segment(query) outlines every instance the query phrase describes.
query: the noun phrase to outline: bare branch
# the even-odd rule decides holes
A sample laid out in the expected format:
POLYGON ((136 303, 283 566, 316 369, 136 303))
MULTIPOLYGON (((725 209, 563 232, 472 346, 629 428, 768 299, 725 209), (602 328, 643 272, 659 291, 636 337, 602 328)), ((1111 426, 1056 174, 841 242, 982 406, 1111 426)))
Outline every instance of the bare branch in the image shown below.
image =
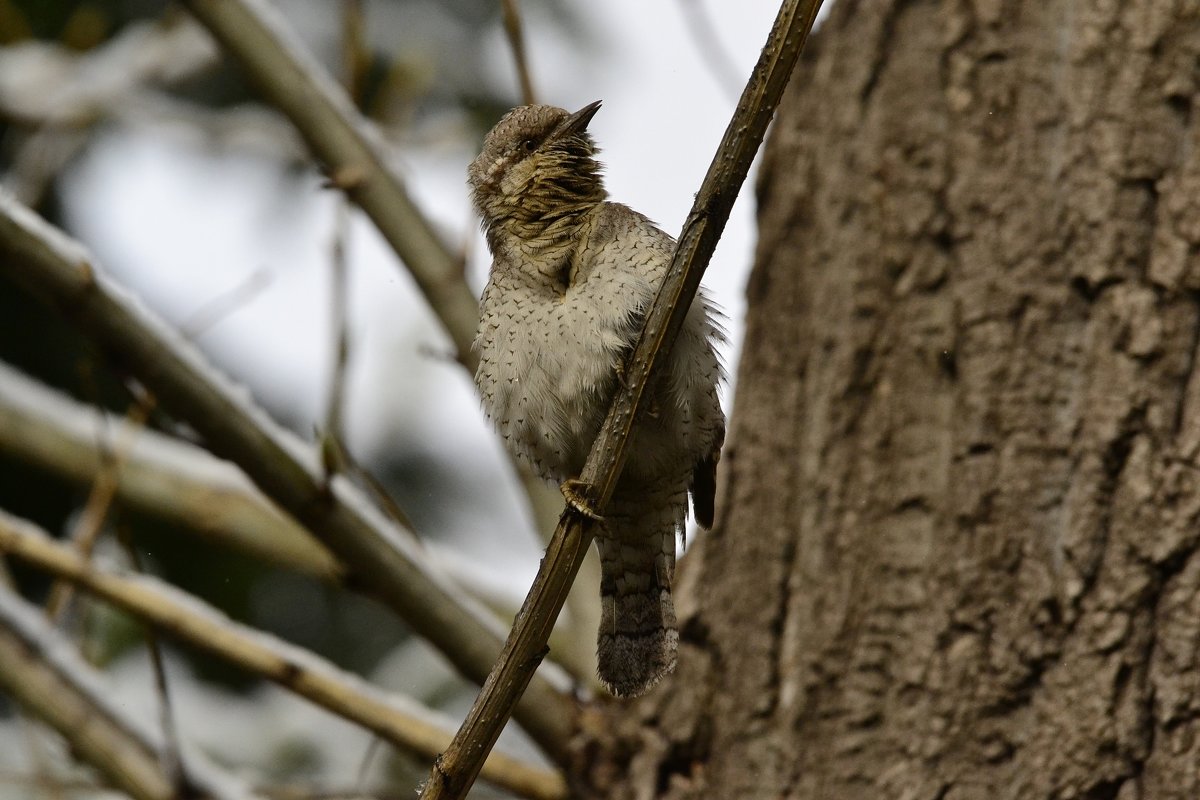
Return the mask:
POLYGON ((679 0, 680 9, 688 28, 697 51, 714 80, 731 101, 737 99, 739 93, 740 75, 733 60, 723 44, 711 18, 702 0, 679 0))
POLYGON ((330 292, 331 326, 333 333, 333 361, 330 374, 325 424, 321 434, 322 461, 327 476, 345 471, 346 462, 343 414, 350 349, 348 299, 348 267, 346 251, 348 244, 350 224, 349 209, 343 200, 339 200, 336 207, 330 264, 330 292))
MULTIPOLYGON (((347 571, 339 561, 305 529, 266 498, 239 468, 194 445, 145 429, 138 429, 128 420, 80 403, 38 383, 0 361, 0 452, 79 484, 95 483, 105 473, 115 480, 116 502, 163 520, 181 531, 335 585, 343 582, 347 571), (118 469, 110 471, 98 436, 105 430, 124 454, 118 469)), ((512 599, 479 582, 478 574, 459 552, 434 542, 426 545, 426 556, 461 587, 506 619, 517 611, 512 599)), ((574 614, 587 612, 587 605, 580 613, 571 605, 572 623, 555 629, 555 653, 574 652, 577 661, 568 663, 574 675, 585 678, 594 671, 578 650, 595 629, 595 623, 574 614)), ((381 503, 387 498, 379 488, 374 491, 381 503)), ((399 512, 393 509, 388 513, 395 520, 399 512)), ((370 481, 371 476, 363 471, 359 476, 370 481)), ((594 604, 598 591, 589 596, 594 604)))
POLYGON ((522 101, 525 105, 537 103, 527 58, 523 29, 518 0, 501 0, 504 24, 506 32, 514 59, 521 88, 522 101))
MULTIPOLYGON (((326 486, 315 453, 271 420, 249 397, 208 365, 197 350, 145 310, 100 272, 84 248, 29 210, 0 193, 0 272, 63 315, 116 363, 139 378, 166 409, 189 422, 215 451, 237 463, 268 496, 312 531, 351 571, 353 578, 391 606, 419 633, 443 652, 468 679, 482 681, 500 648, 500 627, 493 616, 460 592, 442 571, 433 565, 412 534, 385 517, 353 484, 338 475, 326 486)), ((565 674, 553 668, 542 671, 516 714, 520 723, 549 754, 563 759, 575 709, 565 674)))
POLYGON ((478 359, 471 349, 478 317, 478 306, 453 255, 412 200, 385 157, 386 150, 376 131, 355 109, 345 92, 297 41, 284 20, 263 0, 185 0, 184 5, 206 26, 268 100, 291 120, 334 183, 369 216, 414 277, 425 297, 449 333, 459 360, 473 372, 478 359))
MULTIPOLYGON (((591 506, 603 513, 624 463, 626 448, 654 367, 665 357, 679 331, 747 173, 813 25, 822 0, 785 0, 686 220, 662 286, 649 310, 637 343, 625 369, 626 378, 616 395, 580 478, 589 489, 591 506)), ((421 794, 422 800, 465 797, 477 775, 482 759, 494 744, 545 652, 550 632, 593 537, 594 521, 569 507, 564 512, 534 582, 499 658, 449 749, 437 761, 421 794)))
POLYGON ((21 705, 56 729, 70 744, 75 753, 105 774, 115 785, 140 800, 170 800, 182 796, 210 797, 219 800, 239 800, 256 796, 238 780, 216 768, 201 752, 187 752, 189 786, 177 786, 160 770, 161 746, 156 735, 138 721, 127 717, 123 710, 108 700, 110 692, 96 672, 76 655, 69 642, 52 629, 45 617, 10 591, 0 591, 0 683, 21 705))
MULTIPOLYGON (((333 361, 330 375, 324 428, 320 433, 323 464, 327 475, 345 471, 347 459, 343 418, 347 372, 350 353, 347 247, 350 236, 350 209, 346 198, 340 198, 335 207, 330 259, 330 325, 333 337, 333 361)), ((358 102, 360 82, 366 67, 366 56, 363 38, 365 21, 360 0, 342 0, 342 32, 343 82, 350 97, 358 102)), ((407 524, 403 517, 397 517, 401 524, 407 524)))
POLYGON ((60 171, 79 153, 88 141, 87 131, 97 122, 112 115, 149 86, 173 83, 215 65, 217 52, 198 25, 177 18, 171 22, 131 24, 106 44, 81 54, 60 45, 30 40, 0 49, 0 115, 18 125, 13 132, 17 151, 3 183, 28 205, 38 202, 60 171), (32 129, 26 136, 20 129, 21 125, 32 129))
POLYGON ((366 20, 362 0, 341 0, 342 29, 341 34, 342 64, 341 81, 351 99, 358 105, 362 103, 364 79, 370 67, 371 56, 366 41, 366 20))
MULTIPOLYGON (((357 111, 344 90, 304 48, 278 13, 264 0, 185 0, 185 5, 203 23, 271 103, 288 117, 332 179, 371 219, 411 273, 422 293, 449 333, 459 362, 473 375, 479 360, 471 347, 478 321, 478 302, 466 283, 460 260, 451 252, 407 193, 399 176, 388 165, 385 146, 374 127, 357 111)), ((558 492, 549 489, 524 466, 513 464, 537 516, 544 505, 559 502, 558 492)))
MULTIPOLYGON (((153 674, 159 713, 159 727, 164 745, 160 749, 160 767, 176 784, 186 784, 186 767, 179 736, 179 730, 170 691, 166 665, 157 631, 151 626, 145 625, 143 629, 153 674)), ((120 531, 117 538, 134 570, 140 574, 144 569, 139 554, 127 531, 120 531)), ((17 521, 0 512, 0 526, 11 525, 17 521)), ((86 553, 80 563, 86 568, 92 568, 91 553, 86 553)), ((36 531, 46 542, 50 541, 49 536, 40 530, 36 531)))
POLYGON ((346 571, 335 558, 306 531, 265 499, 238 468, 194 446, 143 428, 134 439, 132 423, 77 402, 30 379, 0 361, 0 451, 80 484, 92 483, 108 470, 97 440, 97 427, 109 429, 117 442, 130 441, 120 468, 113 473, 117 499, 128 507, 159 518, 172 525, 273 563, 330 582, 340 581, 346 571))
MULTIPOLYGON (((412 700, 386 693, 311 653, 229 619, 220 612, 171 585, 143 575, 124 575, 95 565, 55 542, 36 526, 0 511, 0 550, 94 594, 140 618, 174 638, 222 658, 254 674, 274 682, 323 707, 378 734, 393 745, 421 757, 434 758, 450 743, 452 725, 447 719, 412 700)), ((566 786, 561 774, 534 767, 501 753, 493 753, 483 768, 482 777, 523 797, 556 800, 566 797, 566 786)))
MULTIPOLYGON (((70 537, 75 549, 86 558, 90 558, 116 494, 120 468, 137 433, 142 428, 152 411, 152 402, 145 398, 146 402, 137 402, 130 408, 126 418, 127 424, 123 430, 124 435, 117 445, 108 440, 110 429, 105 425, 98 426, 96 448, 100 458, 99 469, 94 478, 84 508, 71 532, 70 537)), ((67 612, 72 599, 72 593, 69 586, 57 583, 52 586, 45 605, 47 615, 54 621, 61 620, 67 612)))
POLYGON ((105 45, 81 54, 55 44, 32 40, 0 50, 0 108, 8 119, 38 127, 86 127, 109 113, 108 109, 148 85, 174 83, 215 65, 218 53, 199 27, 183 18, 170 22, 147 22, 130 25, 105 45))
POLYGON ((268 288, 273 278, 272 272, 264 268, 259 268, 233 287, 210 299, 192 312, 188 316, 180 325, 180 330, 186 339, 193 341, 235 312, 242 308, 257 296, 268 288))

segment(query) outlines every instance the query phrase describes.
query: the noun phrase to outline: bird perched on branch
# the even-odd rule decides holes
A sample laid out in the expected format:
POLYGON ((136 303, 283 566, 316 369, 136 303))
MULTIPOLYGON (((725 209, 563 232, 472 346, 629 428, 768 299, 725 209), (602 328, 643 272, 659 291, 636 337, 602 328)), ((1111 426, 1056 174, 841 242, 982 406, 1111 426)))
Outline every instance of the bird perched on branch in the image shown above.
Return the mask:
MULTIPOLYGON (((597 101, 573 113, 549 105, 522 106, 507 113, 486 137, 481 153, 468 168, 469 182, 494 260, 482 299, 481 320, 474 346, 481 357, 475 377, 486 410, 512 453, 529 463, 545 479, 559 481, 569 502, 592 514, 573 489, 623 374, 623 367, 671 260, 675 241, 637 211, 607 200, 595 143, 586 128, 601 105, 597 101)), ((678 637, 671 593, 676 534, 684 525, 689 488, 697 523, 710 528, 714 513, 715 471, 726 426, 716 392, 723 375, 714 346, 724 337, 702 292, 691 308, 675 345, 648 388, 648 408, 634 427, 625 467, 595 534, 601 561, 602 616, 598 640, 598 673, 614 695, 641 695, 674 667, 678 637)))

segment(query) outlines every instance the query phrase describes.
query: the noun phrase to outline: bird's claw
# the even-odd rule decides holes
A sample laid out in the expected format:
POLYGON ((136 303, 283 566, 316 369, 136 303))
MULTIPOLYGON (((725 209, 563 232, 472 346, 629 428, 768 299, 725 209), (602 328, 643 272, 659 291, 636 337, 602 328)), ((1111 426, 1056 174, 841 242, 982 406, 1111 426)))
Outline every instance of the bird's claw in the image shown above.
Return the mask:
POLYGON ((561 483, 559 488, 568 506, 585 517, 598 522, 603 522, 603 517, 594 510, 588 497, 590 493, 591 485, 576 478, 570 478, 561 483))
POLYGON ((628 384, 626 366, 624 360, 618 360, 615 365, 615 375, 621 387, 627 390, 628 384))

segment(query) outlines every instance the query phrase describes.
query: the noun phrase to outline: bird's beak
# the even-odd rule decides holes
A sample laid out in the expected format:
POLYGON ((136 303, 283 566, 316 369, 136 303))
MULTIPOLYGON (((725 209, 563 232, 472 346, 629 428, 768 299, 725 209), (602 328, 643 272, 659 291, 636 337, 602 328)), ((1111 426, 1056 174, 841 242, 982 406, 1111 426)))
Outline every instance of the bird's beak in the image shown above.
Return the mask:
POLYGON ((586 130, 588 125, 601 106, 602 101, 594 101, 572 114, 555 129, 552 138, 557 138, 569 136, 580 133, 586 130))

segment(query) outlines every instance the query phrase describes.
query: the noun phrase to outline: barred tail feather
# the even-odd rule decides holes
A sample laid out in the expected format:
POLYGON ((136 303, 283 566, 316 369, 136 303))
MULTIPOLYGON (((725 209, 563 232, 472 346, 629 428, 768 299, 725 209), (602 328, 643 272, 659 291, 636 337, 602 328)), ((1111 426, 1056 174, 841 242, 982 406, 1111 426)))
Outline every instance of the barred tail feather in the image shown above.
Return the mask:
POLYGON ((635 696, 646 692, 675 666, 678 637, 671 588, 675 557, 675 538, 677 526, 682 523, 686 491, 669 491, 625 493, 615 496, 608 506, 597 542, 601 563, 601 623, 598 638, 598 671, 600 679, 615 696, 635 696))

